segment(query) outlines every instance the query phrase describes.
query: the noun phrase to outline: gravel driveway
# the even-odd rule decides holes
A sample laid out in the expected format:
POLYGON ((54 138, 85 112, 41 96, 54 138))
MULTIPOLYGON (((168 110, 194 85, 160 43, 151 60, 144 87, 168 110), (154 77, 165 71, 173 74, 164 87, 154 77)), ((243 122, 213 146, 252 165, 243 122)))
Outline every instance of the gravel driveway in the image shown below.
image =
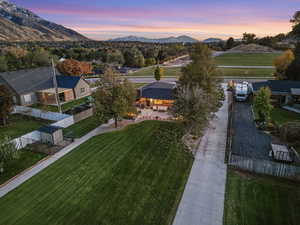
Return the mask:
POLYGON ((256 158, 265 159, 270 159, 268 155, 271 147, 271 137, 263 132, 257 129, 254 122, 251 106, 249 103, 235 102, 235 105, 233 121, 233 139, 232 152, 238 155, 256 158))

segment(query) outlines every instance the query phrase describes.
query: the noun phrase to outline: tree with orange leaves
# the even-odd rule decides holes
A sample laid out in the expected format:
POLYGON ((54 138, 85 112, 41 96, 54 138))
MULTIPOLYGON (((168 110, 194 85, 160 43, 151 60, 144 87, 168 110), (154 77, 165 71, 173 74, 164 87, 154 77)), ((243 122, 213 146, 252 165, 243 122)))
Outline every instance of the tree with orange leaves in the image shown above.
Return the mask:
POLYGON ((65 75, 74 76, 78 76, 92 73, 92 65, 86 62, 82 62, 72 59, 66 59, 58 64, 57 67, 58 71, 63 74, 65 75))

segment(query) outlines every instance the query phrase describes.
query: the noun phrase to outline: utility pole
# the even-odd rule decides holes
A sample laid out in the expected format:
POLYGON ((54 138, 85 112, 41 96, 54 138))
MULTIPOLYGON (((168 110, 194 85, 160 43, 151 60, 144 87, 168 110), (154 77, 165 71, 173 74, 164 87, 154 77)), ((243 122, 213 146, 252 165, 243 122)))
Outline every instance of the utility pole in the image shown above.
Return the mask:
POLYGON ((57 83, 56 72, 53 59, 52 57, 51 61, 53 73, 53 82, 55 90, 55 95, 56 101, 58 108, 59 112, 62 113, 62 111, 59 97, 58 92, 58 87, 57 83))

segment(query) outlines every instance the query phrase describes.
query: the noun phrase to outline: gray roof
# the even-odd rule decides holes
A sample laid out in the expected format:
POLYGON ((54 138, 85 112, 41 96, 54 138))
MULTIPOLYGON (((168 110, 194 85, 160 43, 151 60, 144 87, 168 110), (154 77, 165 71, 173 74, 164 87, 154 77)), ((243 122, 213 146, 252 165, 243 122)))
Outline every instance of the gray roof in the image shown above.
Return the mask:
MULTIPOLYGON (((2 78, 8 86, 18 94, 23 95, 29 93, 47 89, 54 87, 53 80, 53 71, 51 67, 44 67, 40 68, 16 71, 10 72, 0 73, 0 84, 2 78)), ((58 87, 63 88, 68 88, 70 89, 75 87, 80 79, 80 77, 76 76, 63 76, 56 72, 58 74, 57 79, 58 87)))
POLYGON ((253 88, 254 92, 258 91, 260 88, 265 87, 269 87, 274 95, 274 93, 291 94, 291 89, 296 89, 300 88, 300 81, 282 80, 267 80, 269 81, 260 82, 256 82, 252 83, 253 88))
POLYGON ((154 82, 145 86, 140 89, 140 97, 147 98, 155 99, 168 100, 174 100, 175 98, 174 94, 174 90, 176 86, 177 85, 173 83, 169 83, 158 81, 160 82, 154 82))

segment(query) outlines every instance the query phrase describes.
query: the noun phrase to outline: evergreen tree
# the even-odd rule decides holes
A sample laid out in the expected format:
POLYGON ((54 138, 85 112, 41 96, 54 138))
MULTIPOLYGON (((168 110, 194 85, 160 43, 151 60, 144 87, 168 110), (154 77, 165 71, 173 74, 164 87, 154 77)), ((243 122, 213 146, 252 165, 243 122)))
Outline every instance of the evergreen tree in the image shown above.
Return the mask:
POLYGON ((271 90, 267 87, 262 87, 255 96, 254 101, 254 108, 257 113, 259 117, 259 120, 263 122, 268 122, 270 119, 271 112, 273 108, 272 104, 271 103, 271 90))
POLYGON ((288 80, 291 80, 300 81, 300 43, 298 43, 294 51, 294 55, 295 57, 291 64, 288 67, 286 71, 286 76, 288 80))
POLYGON ((164 75, 164 69, 158 66, 157 66, 154 72, 154 76, 156 80, 156 81, 160 81, 161 79, 164 75))

